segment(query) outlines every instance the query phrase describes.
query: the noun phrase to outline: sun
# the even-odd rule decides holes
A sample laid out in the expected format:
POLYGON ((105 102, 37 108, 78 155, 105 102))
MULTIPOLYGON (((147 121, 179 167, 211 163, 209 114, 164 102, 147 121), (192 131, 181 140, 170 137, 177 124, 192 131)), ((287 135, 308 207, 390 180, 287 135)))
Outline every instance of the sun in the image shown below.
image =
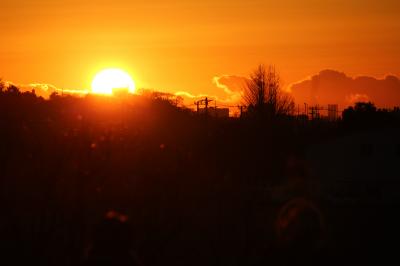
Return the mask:
POLYGON ((97 73, 94 78, 91 85, 91 89, 93 93, 100 94, 104 94, 111 95, 117 90, 126 90, 130 93, 135 93, 135 84, 133 80, 128 73, 120 69, 114 68, 105 69, 97 73))

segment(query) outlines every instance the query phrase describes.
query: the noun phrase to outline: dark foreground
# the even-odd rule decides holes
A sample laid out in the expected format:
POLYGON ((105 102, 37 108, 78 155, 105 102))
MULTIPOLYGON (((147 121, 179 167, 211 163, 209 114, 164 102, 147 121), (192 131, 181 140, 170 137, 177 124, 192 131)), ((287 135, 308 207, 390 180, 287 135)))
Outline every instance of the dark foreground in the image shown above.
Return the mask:
MULTIPOLYGON (((326 192, 324 183, 335 183, 326 167, 326 178, 320 170, 316 175, 315 156, 309 156, 312 147, 351 135, 357 135, 360 129, 350 129, 342 122, 301 121, 291 118, 268 120, 257 117, 225 120, 199 116, 177 107, 163 99, 133 99, 129 102, 115 99, 58 97, 45 101, 30 94, 10 94, 0 96, 0 188, 1 206, 0 235, 1 265, 107 265, 175 265, 395 265, 400 262, 397 250, 399 237, 398 202, 395 197, 388 198, 384 190, 386 179, 377 177, 375 173, 390 174, 374 166, 375 159, 367 159, 360 164, 375 168, 373 176, 360 176, 350 168, 358 159, 345 171, 356 186, 338 186, 339 196, 326 192)), ((361 147, 362 158, 372 158, 368 149, 361 147)), ((386 161, 399 162, 400 158, 394 153, 386 161)), ((334 169, 339 168, 340 159, 331 162, 334 169)), ((386 130, 395 132, 397 126, 389 125, 386 130)), ((392 188, 398 185, 397 180, 390 179, 392 188)), ((362 132, 381 129, 377 127, 362 132)))

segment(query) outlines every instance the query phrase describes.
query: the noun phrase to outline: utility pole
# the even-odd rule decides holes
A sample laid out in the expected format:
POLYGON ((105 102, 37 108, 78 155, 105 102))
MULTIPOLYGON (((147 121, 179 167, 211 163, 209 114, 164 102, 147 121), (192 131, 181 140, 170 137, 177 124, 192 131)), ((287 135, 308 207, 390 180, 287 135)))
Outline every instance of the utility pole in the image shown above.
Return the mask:
MULTIPOLYGON (((213 101, 214 100, 209 100, 207 96, 205 99, 202 99, 195 102, 197 110, 197 113, 199 113, 200 107, 200 105, 205 105, 205 114, 208 115, 208 107, 209 103, 213 101)), ((215 107, 216 109, 216 105, 215 103, 215 107)))
POLYGON ((312 106, 311 109, 311 120, 314 120, 316 116, 316 112, 315 107, 312 106))
POLYGON ((304 107, 305 107, 304 113, 307 117, 308 120, 308 114, 309 116, 308 111, 308 107, 307 103, 304 103, 304 107))
POLYGON ((205 112, 207 116, 208 114, 208 105, 209 101, 207 97, 205 99, 205 112))
POLYGON ((312 106, 311 109, 311 120, 319 119, 320 118, 320 114, 319 111, 321 110, 319 106, 317 104, 316 106, 312 106))

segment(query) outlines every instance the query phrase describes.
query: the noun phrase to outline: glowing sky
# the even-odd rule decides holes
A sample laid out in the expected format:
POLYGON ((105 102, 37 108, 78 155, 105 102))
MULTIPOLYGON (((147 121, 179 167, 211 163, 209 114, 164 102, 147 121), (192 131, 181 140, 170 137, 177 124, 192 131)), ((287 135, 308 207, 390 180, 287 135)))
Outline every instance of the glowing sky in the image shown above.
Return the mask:
POLYGON ((342 71, 351 76, 362 75, 381 77, 388 73, 400 76, 400 0, 371 0, 304 0, 300 1, 290 0, 273 1, 265 0, 219 0, 186 1, 84 0, 12 0, 0 2, 0 77, 18 84, 37 83, 47 83, 67 89, 89 88, 94 74, 105 67, 120 67, 132 75, 138 87, 144 87, 173 91, 185 91, 195 94, 218 94, 223 92, 212 83, 213 77, 223 75, 246 75, 259 63, 274 63, 280 72, 285 84, 296 82, 327 68, 342 71))

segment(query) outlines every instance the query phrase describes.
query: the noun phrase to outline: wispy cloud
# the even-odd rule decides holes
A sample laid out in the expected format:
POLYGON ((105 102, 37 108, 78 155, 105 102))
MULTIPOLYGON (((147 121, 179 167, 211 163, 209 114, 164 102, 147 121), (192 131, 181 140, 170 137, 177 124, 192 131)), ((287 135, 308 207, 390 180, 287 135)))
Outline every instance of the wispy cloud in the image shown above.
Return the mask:
POLYGON ((222 76, 217 76, 213 77, 213 83, 219 88, 224 89, 225 93, 230 94, 243 91, 245 85, 248 80, 248 78, 240 76, 232 75, 220 75, 222 76))
POLYGON ((179 91, 174 93, 176 96, 180 96, 186 98, 194 99, 198 99, 206 97, 210 97, 209 95, 205 94, 201 94, 195 95, 185 91, 179 91))
POLYGON ((238 105, 241 101, 243 93, 246 83, 248 79, 245 77, 233 75, 222 75, 220 76, 215 76, 212 80, 216 87, 221 89, 223 90, 225 94, 223 98, 225 102, 233 103, 238 105))

